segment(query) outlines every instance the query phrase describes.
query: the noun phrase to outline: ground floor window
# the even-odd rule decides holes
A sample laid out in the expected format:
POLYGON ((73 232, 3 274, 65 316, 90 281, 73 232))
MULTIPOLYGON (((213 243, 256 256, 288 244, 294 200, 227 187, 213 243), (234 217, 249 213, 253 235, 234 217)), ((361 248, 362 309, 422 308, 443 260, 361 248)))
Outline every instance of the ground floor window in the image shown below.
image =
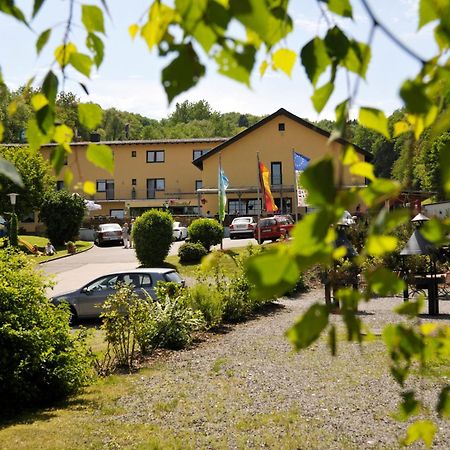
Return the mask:
POLYGON ((281 200, 280 198, 276 198, 274 199, 275 203, 278 208, 278 212, 281 214, 288 214, 292 213, 292 199, 288 197, 284 198, 283 199, 283 203, 281 207, 281 200))
POLYGON ((233 215, 251 215, 253 216, 261 214, 261 200, 257 199, 229 199, 228 204, 228 214, 233 215))
POLYGON ((119 219, 124 219, 124 210, 122 209, 110 209, 110 216, 119 219))

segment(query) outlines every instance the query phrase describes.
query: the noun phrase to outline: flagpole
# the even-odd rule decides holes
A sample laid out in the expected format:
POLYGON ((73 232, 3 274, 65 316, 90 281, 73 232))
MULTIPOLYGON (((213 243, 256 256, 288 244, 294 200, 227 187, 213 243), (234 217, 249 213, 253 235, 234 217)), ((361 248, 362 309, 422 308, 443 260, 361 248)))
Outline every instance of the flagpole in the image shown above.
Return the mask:
POLYGON ((257 152, 257 173, 258 177, 257 186, 257 190, 258 210, 258 219, 257 223, 258 235, 258 244, 260 243, 261 239, 261 235, 260 224, 261 214, 262 204, 260 194, 260 186, 261 180, 260 167, 259 152, 257 152))
POLYGON ((293 169, 294 179, 293 177, 294 183, 294 189, 295 209, 295 219, 297 223, 298 221, 298 193, 297 178, 297 174, 295 168, 295 151, 296 150, 292 149, 292 157, 293 169))
MULTIPOLYGON (((221 181, 222 174, 221 155, 221 153, 219 153, 219 186, 220 196, 222 196, 221 190, 222 179, 221 181)), ((221 211, 219 210, 219 222, 223 229, 223 223, 221 211)), ((223 233, 222 236, 220 244, 220 250, 223 250, 223 233)), ((220 210, 220 202, 223 201, 223 197, 221 201, 221 199, 219 199, 219 208, 220 210)), ((225 208, 225 205, 223 205, 223 208, 225 208)))

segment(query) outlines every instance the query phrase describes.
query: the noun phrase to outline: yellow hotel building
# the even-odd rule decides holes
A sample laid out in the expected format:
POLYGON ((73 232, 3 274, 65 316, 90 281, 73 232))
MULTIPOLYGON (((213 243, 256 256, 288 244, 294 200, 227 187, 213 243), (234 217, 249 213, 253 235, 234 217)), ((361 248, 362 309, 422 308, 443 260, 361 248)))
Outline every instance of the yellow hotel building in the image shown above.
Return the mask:
MULTIPOLYGON (((97 193, 91 198, 101 205, 101 210, 92 212, 91 216, 111 216, 119 218, 136 217, 148 208, 168 207, 174 215, 216 215, 218 207, 217 184, 219 157, 223 169, 229 180, 227 211, 229 215, 257 215, 262 208, 258 196, 258 180, 257 155, 270 171, 273 196, 280 212, 287 213, 305 212, 296 210, 294 180, 293 151, 309 158, 313 162, 327 154, 337 159, 342 146, 347 143, 341 139, 328 144, 329 133, 285 110, 281 109, 232 138, 213 138, 104 142, 113 149, 115 164, 114 175, 92 165, 86 158, 87 142, 72 143, 72 153, 68 157, 67 163, 74 175, 74 185, 88 180, 96 182, 97 193)), ((365 180, 344 172, 344 184, 349 186, 363 185, 365 180)), ((362 161, 370 158, 370 154, 361 148, 355 147, 362 161)), ((63 187, 64 168, 59 176, 58 187, 63 187)), ((42 149, 47 158, 51 150, 51 144, 42 149)))

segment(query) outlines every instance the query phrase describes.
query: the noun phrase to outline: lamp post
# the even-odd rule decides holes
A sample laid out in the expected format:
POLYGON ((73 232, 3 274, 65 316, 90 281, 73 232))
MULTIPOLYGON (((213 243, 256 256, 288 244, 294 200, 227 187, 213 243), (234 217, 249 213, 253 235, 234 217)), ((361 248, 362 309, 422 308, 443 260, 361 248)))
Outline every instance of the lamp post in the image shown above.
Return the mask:
POLYGON ((17 218, 15 212, 15 207, 17 199, 17 196, 20 194, 14 193, 11 193, 7 194, 10 199, 10 201, 12 208, 11 219, 9 225, 9 239, 10 245, 15 246, 15 248, 18 244, 17 233, 18 224, 17 223, 17 218))

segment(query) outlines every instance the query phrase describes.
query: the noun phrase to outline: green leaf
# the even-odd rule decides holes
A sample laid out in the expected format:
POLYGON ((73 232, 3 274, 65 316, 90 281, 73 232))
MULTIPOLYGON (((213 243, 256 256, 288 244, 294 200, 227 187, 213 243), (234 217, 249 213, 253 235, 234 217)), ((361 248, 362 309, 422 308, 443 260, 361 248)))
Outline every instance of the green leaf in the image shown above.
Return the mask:
POLYGON ((352 18, 352 7, 349 0, 329 0, 327 1, 328 7, 328 9, 332 12, 347 18, 352 18))
POLYGON ((349 170, 351 174, 355 175, 356 176, 360 176, 368 179, 372 181, 375 180, 374 168, 373 164, 362 161, 361 161, 350 166, 349 170))
POLYGON ((437 429, 436 425, 432 421, 428 420, 419 420, 409 426, 407 430, 407 435, 404 441, 404 445, 410 445, 415 442, 419 440, 423 441, 426 447, 430 448, 433 442, 433 439, 437 429))
POLYGON ((368 255, 377 256, 381 256, 385 254, 385 253, 389 253, 395 251, 398 242, 397 238, 393 236, 379 235, 372 235, 368 237, 365 249, 368 255))
POLYGON ((53 105, 48 104, 35 112, 36 121, 42 133, 46 135, 50 135, 50 130, 54 127, 55 117, 55 111, 53 105))
POLYGON ((250 75, 255 62, 255 48, 251 46, 245 45, 241 53, 226 47, 217 55, 215 59, 219 66, 219 73, 240 82, 250 86, 250 75))
POLYGON ((389 270, 383 267, 380 267, 372 272, 365 273, 365 277, 368 283, 369 290, 377 295, 382 296, 387 296, 396 294, 400 293, 404 290, 405 286, 405 282, 401 279, 395 274, 389 270))
POLYGON ((66 167, 64 172, 64 176, 63 180, 64 182, 64 186, 68 188, 72 185, 73 179, 73 174, 69 167, 66 167))
POLYGON ((289 257, 286 253, 285 248, 273 251, 265 252, 249 259, 246 269, 246 273, 249 280, 255 287, 252 291, 252 296, 256 298, 273 298, 277 296, 283 295, 296 284, 300 276, 300 273, 294 259, 289 257))
POLYGON ((114 159, 112 150, 109 146, 102 144, 98 144, 90 143, 87 149, 86 156, 87 160, 94 164, 96 166, 106 170, 112 174, 114 170, 114 159))
POLYGON ((410 131, 410 126, 407 122, 403 121, 399 121, 394 124, 394 131, 393 136, 394 138, 399 136, 400 135, 409 131, 410 131))
POLYGON ((138 24, 133 24, 129 26, 128 31, 130 35, 131 38, 134 39, 136 35, 140 28, 138 24))
POLYGON ((443 222, 436 218, 432 218, 424 224, 420 229, 420 231, 424 238, 431 242, 437 246, 448 244, 449 240, 448 236, 450 232, 450 227, 448 223, 443 222))
POLYGON ((4 127, 2 123, 0 121, 0 142, 4 141, 3 140, 4 134, 4 127))
POLYGON ((443 387, 440 393, 437 408, 438 415, 444 418, 450 418, 450 386, 446 386, 444 387, 443 387))
POLYGON ((450 143, 447 143, 441 148, 439 160, 440 160, 440 167, 442 183, 442 186, 446 196, 446 198, 450 198, 450 143))
POLYGON ((86 181, 83 185, 83 190, 86 194, 90 195, 94 195, 96 192, 96 185, 94 182, 90 181, 86 181))
POLYGON ((35 150, 39 149, 43 145, 49 143, 52 137, 46 134, 42 133, 37 123, 36 119, 32 118, 28 122, 26 130, 26 135, 28 144, 31 149, 35 150))
POLYGON ((379 213, 376 218, 371 225, 371 233, 376 234, 390 233, 395 229, 404 223, 408 222, 410 219, 410 214, 409 210, 405 209, 397 209, 392 211, 388 211, 385 207, 379 213))
POLYGON ((422 28, 422 27, 428 23, 438 19, 439 17, 438 13, 435 8, 435 0, 420 0, 419 7, 419 24, 418 29, 422 28))
POLYGON ((40 34, 36 42, 36 51, 38 55, 39 55, 43 48, 47 43, 50 37, 51 33, 51 29, 47 29, 40 34))
POLYGON ((90 33, 94 32, 98 32, 105 33, 104 24, 104 19, 102 10, 98 7, 93 5, 89 5, 83 4, 82 7, 82 22, 89 34, 90 33))
POLYGON ((0 1, 0 11, 8 15, 10 15, 18 20, 28 26, 28 22, 27 22, 23 13, 21 9, 14 5, 14 1, 8 0, 2 0, 4 1, 0 1))
POLYGON ((179 55, 167 66, 162 71, 162 82, 168 98, 169 103, 179 94, 186 91, 197 84, 199 80, 205 73, 205 68, 200 62, 198 57, 191 44, 187 44, 179 49, 179 55))
POLYGON ((0 175, 6 177, 12 181, 12 182, 18 186, 23 188, 24 186, 22 179, 20 175, 13 164, 5 159, 1 156, 0 157, 0 175))
POLYGON ((326 305, 317 304, 313 304, 303 315, 286 333, 287 338, 289 339, 294 346, 296 351, 306 348, 319 338, 322 332, 328 324, 328 311, 326 305))
POLYGON ((402 402, 400 403, 398 411, 394 415, 394 419, 401 421, 407 421, 410 417, 415 416, 419 414, 422 406, 420 402, 415 398, 414 391, 406 391, 401 394, 402 398, 402 402))
POLYGON ((276 44, 289 33, 292 31, 292 20, 289 16, 287 10, 287 2, 282 1, 272 2, 267 2, 259 0, 229 0, 230 13, 247 28, 252 29, 269 48, 276 44), (270 3, 275 3, 276 7, 271 7, 270 3))
POLYGON ((44 80, 42 85, 41 90, 51 105, 55 104, 58 88, 58 79, 52 71, 49 71, 46 76, 44 80))
POLYGON ((57 145, 56 147, 52 148, 50 155, 50 162, 57 175, 65 165, 66 159, 66 152, 65 148, 61 145, 57 145))
POLYGON ((91 69, 93 62, 91 58, 87 55, 80 53, 76 52, 71 54, 70 59, 70 63, 76 70, 84 75, 89 78, 90 76, 91 69))
POLYGON ((304 46, 301 51, 301 61, 304 67, 308 77, 313 85, 315 86, 320 76, 327 68, 331 64, 331 60, 328 55, 324 41, 320 38, 316 37, 304 46))
POLYGON ((177 12, 181 15, 182 19, 182 26, 187 32, 192 33, 195 29, 198 24, 203 21, 204 15, 206 11, 208 4, 208 0, 175 0, 175 4, 177 12))
POLYGON ((423 299, 419 297, 416 301, 411 301, 405 302, 395 308, 394 310, 397 314, 402 315, 409 316, 407 317, 413 318, 417 317, 421 312, 423 309, 424 304, 423 303, 423 299))
POLYGON ((400 95, 403 100, 408 111, 413 114, 426 114, 429 110, 431 106, 431 102, 425 92, 425 85, 419 81, 407 80, 402 84, 400 91, 400 95))
POLYGON ((54 141, 59 144, 68 144, 72 141, 73 135, 73 131, 67 126, 63 124, 64 125, 60 125, 55 128, 55 132, 53 138, 54 141))
POLYGON ((49 104, 48 100, 45 95, 41 93, 36 93, 38 94, 33 95, 31 99, 31 103, 34 110, 37 111, 49 104))
POLYGON ((342 31, 339 27, 335 26, 333 28, 329 29, 324 39, 328 54, 331 58, 337 61, 340 61, 344 59, 348 53, 350 46, 350 42, 346 35, 342 31))
POLYGON ((281 48, 276 51, 272 56, 272 63, 275 69, 280 69, 290 77, 291 77, 292 71, 297 58, 297 54, 293 51, 285 48, 281 48))
POLYGON ((72 54, 77 52, 77 47, 72 43, 70 42, 65 45, 61 45, 55 49, 54 54, 56 61, 59 63, 60 67, 64 68, 69 62, 72 54))
POLYGON ((34 0, 33 10, 32 17, 34 18, 37 14, 41 8, 45 0, 34 0))
POLYGON ((353 72, 359 75, 363 78, 365 78, 368 66, 371 59, 371 51, 370 47, 363 43, 352 40, 350 42, 350 46, 346 56, 343 62, 344 67, 353 72))
POLYGON ((321 112, 327 103, 334 89, 334 83, 329 82, 319 88, 315 89, 311 99, 313 103, 315 110, 319 113, 321 112))
POLYGON ((382 134, 388 139, 390 139, 390 135, 388 127, 388 121, 384 113, 377 109, 373 108, 361 107, 359 114, 359 121, 361 125, 376 131, 382 134))
POLYGON ((396 196, 401 190, 401 185, 397 182, 392 180, 377 178, 372 182, 365 188, 361 190, 359 194, 362 199, 368 207, 372 207, 383 202, 387 199, 396 196))
POLYGON ((104 44, 102 40, 96 35, 92 33, 89 33, 86 39, 86 44, 87 48, 91 51, 94 57, 94 62, 97 68, 99 68, 104 58, 104 44))
POLYGON ((91 130, 95 129, 102 122, 103 116, 103 111, 99 105, 90 103, 79 103, 78 106, 78 113, 79 119, 81 124, 85 126, 91 130))
POLYGON ((333 163, 330 158, 325 158, 313 164, 309 165, 307 169, 300 175, 300 183, 302 187, 308 191, 307 200, 309 204, 316 206, 326 206, 334 203, 336 192, 334 181, 334 174, 333 163))
POLYGON ((141 27, 141 35, 146 42, 150 50, 156 45, 159 45, 164 36, 166 35, 169 25, 176 20, 177 15, 175 10, 159 2, 153 2, 149 12, 149 20, 141 27))

